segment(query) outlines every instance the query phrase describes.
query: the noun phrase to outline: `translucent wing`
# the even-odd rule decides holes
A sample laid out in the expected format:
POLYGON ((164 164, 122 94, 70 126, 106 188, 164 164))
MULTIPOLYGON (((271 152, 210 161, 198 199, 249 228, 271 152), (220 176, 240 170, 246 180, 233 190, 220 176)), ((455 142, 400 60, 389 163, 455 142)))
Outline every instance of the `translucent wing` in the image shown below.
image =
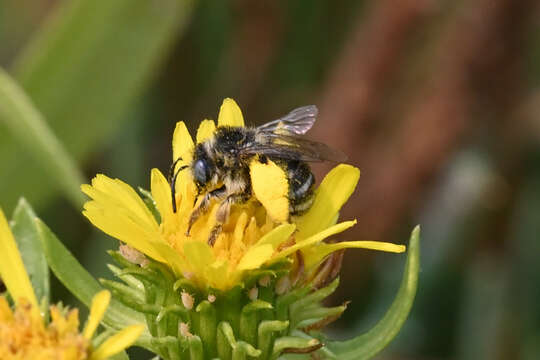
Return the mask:
POLYGON ((333 149, 322 143, 306 139, 297 135, 266 133, 257 133, 257 141, 239 150, 241 154, 252 155, 258 154, 268 156, 272 158, 276 158, 288 160, 298 160, 312 162, 325 161, 344 162, 348 157, 338 150, 333 149))
POLYGON ((270 132, 272 133, 278 131, 298 135, 302 135, 310 130, 316 120, 318 110, 315 105, 308 105, 293 110, 288 114, 283 117, 262 125, 257 128, 257 131, 264 132, 270 132))

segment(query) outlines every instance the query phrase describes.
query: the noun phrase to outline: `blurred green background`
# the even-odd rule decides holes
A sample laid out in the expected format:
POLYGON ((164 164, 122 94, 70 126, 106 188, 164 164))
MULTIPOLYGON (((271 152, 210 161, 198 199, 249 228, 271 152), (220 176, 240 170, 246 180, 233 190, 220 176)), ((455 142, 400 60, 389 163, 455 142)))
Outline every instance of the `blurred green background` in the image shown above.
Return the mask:
MULTIPOLYGON (((149 170, 155 166, 166 172, 171 161, 170 143, 175 123, 184 119, 192 131, 203 118, 216 118, 223 97, 236 98, 249 124, 266 122, 304 104, 318 104, 321 116, 309 136, 348 153, 350 163, 363 170, 358 188, 341 217, 358 219, 358 225, 340 238, 404 242, 415 223, 422 226, 422 266, 417 297, 411 316, 399 336, 377 359, 540 359, 540 3, 532 0, 467 0, 290 1, 76 0, 0 0, 0 65, 24 90, 13 104, 9 102, 10 86, 0 85, 0 204, 9 214, 20 196, 26 196, 38 213, 95 276, 107 277, 105 249, 116 247, 118 243, 92 228, 80 214, 82 199, 75 184, 102 172, 136 186, 149 187, 149 170), (37 111, 26 119, 14 110, 34 105, 37 111), (64 159, 57 165, 50 159, 64 159)), ((333 302, 353 301, 345 316, 330 328, 335 337, 345 338, 370 328, 384 313, 396 293, 405 256, 348 250, 343 267, 341 285, 333 302)), ((329 165, 314 166, 320 180, 329 165)), ((67 293, 57 284, 56 299, 65 298, 67 293)))

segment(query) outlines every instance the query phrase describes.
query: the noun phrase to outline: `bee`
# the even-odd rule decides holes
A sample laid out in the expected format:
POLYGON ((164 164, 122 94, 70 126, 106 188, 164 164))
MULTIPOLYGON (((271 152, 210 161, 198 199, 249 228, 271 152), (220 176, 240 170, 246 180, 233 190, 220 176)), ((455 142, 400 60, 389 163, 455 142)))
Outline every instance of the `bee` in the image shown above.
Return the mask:
POLYGON ((250 166, 254 161, 266 164, 270 159, 283 170, 288 182, 288 217, 300 215, 310 209, 314 199, 314 190, 315 178, 307 162, 332 161, 341 162, 346 159, 344 154, 321 143, 309 140, 302 136, 311 129, 317 118, 318 110, 316 106, 310 105, 295 109, 285 116, 257 127, 242 127, 218 126, 212 137, 196 145, 192 161, 174 171, 180 158, 172 164, 169 179, 171 187, 173 212, 176 212, 175 185, 178 174, 185 169, 190 169, 198 192, 197 200, 201 195, 202 198, 191 214, 188 226, 187 235, 198 218, 208 210, 211 201, 216 200, 220 202, 216 215, 216 224, 209 236, 208 242, 212 247, 229 216, 232 205, 244 203, 251 199, 254 193, 250 173, 250 166))

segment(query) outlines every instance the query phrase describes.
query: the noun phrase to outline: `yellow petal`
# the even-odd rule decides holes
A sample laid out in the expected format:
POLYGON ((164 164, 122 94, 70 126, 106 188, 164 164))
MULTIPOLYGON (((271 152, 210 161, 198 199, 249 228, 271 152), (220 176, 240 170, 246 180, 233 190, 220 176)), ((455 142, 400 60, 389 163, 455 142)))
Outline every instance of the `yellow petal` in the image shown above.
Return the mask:
POLYGON ((102 360, 107 359, 112 356, 122 351, 132 345, 139 337, 144 329, 144 325, 133 325, 124 329, 113 336, 109 338, 104 342, 94 351, 92 353, 89 360, 102 360))
POLYGON ((88 318, 87 323, 84 329, 83 334, 84 337, 89 340, 91 339, 93 335, 104 315, 110 302, 111 295, 109 291, 103 290, 98 293, 93 297, 89 315, 88 318))
POLYGON ((10 323, 13 319, 13 314, 12 312, 9 304, 4 296, 0 296, 0 323, 10 323))
POLYGON ((157 169, 152 169, 151 174, 151 192, 157 208, 161 216, 161 223, 168 223, 172 215, 172 205, 171 190, 170 186, 168 182, 162 173, 157 169))
POLYGON ((207 267, 211 265, 215 260, 212 250, 208 244, 204 242, 193 240, 187 240, 184 245, 184 253, 187 261, 192 267, 195 273, 200 274, 205 274, 207 267))
POLYGON ((218 126, 222 126, 243 127, 244 125, 244 121, 242 113, 239 107, 233 99, 225 98, 221 106, 218 118, 218 126))
POLYGON ((158 253, 164 258, 166 263, 170 266, 175 274, 179 275, 186 271, 188 267, 184 259, 167 243, 152 243, 153 248, 155 248, 158 253))
POLYGON ((349 248, 358 248, 374 250, 397 253, 403 253, 407 248, 403 245, 399 245, 391 243, 374 241, 350 241, 348 242, 342 242, 330 244, 326 243, 322 243, 317 246, 310 249, 310 253, 304 257, 306 268, 309 268, 317 264, 321 261, 328 255, 339 250, 349 248))
POLYGON ((193 140, 190 135, 184 122, 180 121, 176 125, 173 136, 173 141, 172 145, 173 149, 173 161, 177 160, 178 158, 182 158, 182 163, 189 163, 192 158, 192 153, 194 146, 193 140))
POLYGON ((265 164, 255 160, 250 163, 250 175, 254 194, 258 201, 264 206, 272 220, 276 222, 285 222, 289 220, 288 182, 286 174, 280 167, 270 160, 265 164))
POLYGON ((271 257, 274 252, 274 247, 270 244, 266 244, 264 245, 256 246, 249 249, 249 251, 243 256, 241 260, 237 266, 237 270, 248 270, 257 268, 271 257))
POLYGON ((134 218, 137 222, 143 223, 158 230, 158 225, 153 215, 141 198, 133 188, 119 179, 113 179, 101 174, 97 174, 92 180, 92 185, 81 185, 81 190, 91 198, 101 203, 105 206, 110 208, 115 207, 122 208, 133 214, 134 218))
POLYGON ((213 136, 216 127, 214 121, 212 120, 204 119, 200 124, 197 132, 196 139, 197 143, 199 143, 203 142, 209 138, 213 136))
POLYGON ((259 240, 255 246, 270 244, 272 245, 273 249, 275 249, 283 242, 289 239, 289 238, 296 229, 296 224, 291 224, 286 223, 278 226, 266 234, 259 240))
POLYGON ((225 289, 229 287, 229 281, 232 280, 228 273, 229 262, 225 260, 215 260, 206 270, 206 275, 208 279, 208 283, 204 285, 219 289, 225 289))
POLYGON ((343 205, 348 199, 354 190, 358 181, 360 174, 360 170, 350 165, 340 164, 330 171, 323 180, 316 192, 314 202, 309 211, 297 220, 298 230, 297 238, 304 239, 330 226, 333 220, 336 216, 343 205))
POLYGON ((0 275, 13 299, 17 302, 22 299, 29 301, 33 308, 37 313, 39 309, 37 300, 29 278, 25 268, 14 238, 4 214, 0 208, 0 275))
POLYGON ((297 251, 307 247, 312 246, 320 242, 326 238, 333 235, 341 232, 353 226, 357 221, 346 221, 348 222, 343 222, 330 227, 306 239, 299 242, 292 246, 285 249, 277 254, 273 259, 274 261, 285 257, 297 251))
POLYGON ((92 224, 100 229, 107 234, 122 241, 143 253, 160 262, 165 262, 165 260, 153 246, 153 242, 158 242, 161 235, 158 230, 148 228, 130 218, 124 209, 120 208, 107 208, 95 201, 89 201, 84 206, 83 215, 89 219, 92 224))

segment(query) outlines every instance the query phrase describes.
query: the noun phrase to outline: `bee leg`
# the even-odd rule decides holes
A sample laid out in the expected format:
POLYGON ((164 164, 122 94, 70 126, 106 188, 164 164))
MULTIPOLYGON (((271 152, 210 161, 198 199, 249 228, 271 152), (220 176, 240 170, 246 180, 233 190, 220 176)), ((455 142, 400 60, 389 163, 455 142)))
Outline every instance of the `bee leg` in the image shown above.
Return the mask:
POLYGON ((216 214, 216 224, 213 228, 209 236, 208 243, 211 246, 213 246, 218 237, 222 230, 223 226, 227 221, 229 219, 231 206, 238 203, 242 203, 248 200, 250 198, 244 194, 232 194, 227 197, 220 205, 216 214))
POLYGON ((214 198, 222 198, 226 191, 226 188, 223 186, 219 188, 209 192, 205 194, 199 206, 194 209, 191 214, 187 230, 186 231, 186 236, 189 236, 190 231, 192 227, 199 217, 207 211, 211 201, 214 198))
POLYGON ((231 202, 231 198, 229 195, 220 205, 216 214, 216 223, 213 228, 209 236, 208 241, 209 246, 213 246, 218 237, 222 230, 224 224, 228 219, 230 214, 231 202))

